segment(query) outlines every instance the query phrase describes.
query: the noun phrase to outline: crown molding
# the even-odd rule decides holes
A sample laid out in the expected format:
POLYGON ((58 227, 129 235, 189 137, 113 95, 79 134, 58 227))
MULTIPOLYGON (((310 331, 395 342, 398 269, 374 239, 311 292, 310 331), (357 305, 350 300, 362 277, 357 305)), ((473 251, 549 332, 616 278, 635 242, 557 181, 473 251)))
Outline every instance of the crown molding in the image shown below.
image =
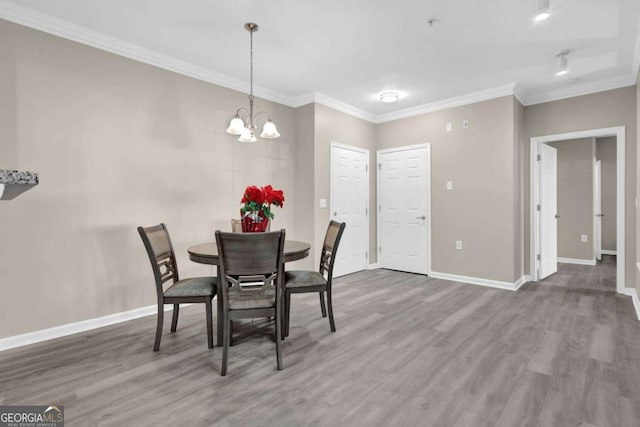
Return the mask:
POLYGON ((636 78, 631 75, 625 76, 567 87, 549 91, 535 91, 527 92, 524 97, 524 101, 523 105, 527 106, 570 98, 626 87, 636 85, 636 78))
POLYGON ((313 98, 314 102, 353 116, 372 123, 379 123, 378 118, 376 115, 343 102, 319 92, 313 92, 313 98))
MULTIPOLYGON (((258 97, 287 106, 295 108, 314 102, 376 124, 466 105, 504 96, 514 96, 525 106, 569 98, 629 86, 636 84, 640 67, 640 34, 637 40, 631 75, 549 91, 523 91, 514 83, 409 108, 376 115, 319 92, 309 92, 294 97, 260 86, 254 86, 254 93, 258 97)), ((137 45, 37 11, 6 0, 0 0, 0 18, 18 24, 121 56, 156 67, 247 94, 249 93, 249 84, 243 80, 196 65, 137 45)))
MULTIPOLYGON (((6 0, 0 0, 0 18, 18 24, 56 36, 83 44, 153 66, 240 92, 249 94, 249 84, 243 80, 207 69, 162 53, 157 52, 87 28, 31 9, 6 0)), ((292 107, 296 106, 296 98, 259 86, 254 86, 254 94, 258 97, 292 107)))
POLYGON ((379 115, 376 118, 375 123, 382 123, 447 109, 475 103, 492 99, 504 96, 514 96, 516 85, 512 83, 494 88, 488 89, 446 99, 413 107, 379 115))

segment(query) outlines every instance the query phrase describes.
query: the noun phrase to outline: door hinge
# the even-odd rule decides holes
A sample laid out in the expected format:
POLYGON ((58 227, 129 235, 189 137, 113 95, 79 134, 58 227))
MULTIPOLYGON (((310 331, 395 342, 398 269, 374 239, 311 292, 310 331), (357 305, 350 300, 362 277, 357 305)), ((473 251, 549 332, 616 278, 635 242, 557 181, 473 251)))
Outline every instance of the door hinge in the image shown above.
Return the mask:
POLYGON ((539 204, 537 204, 537 211, 541 211, 541 205, 539 204))
POLYGON ((537 161, 541 161, 541 154, 538 154, 537 157, 537 161))
POLYGON ((381 166, 382 166, 380 162, 378 165, 378 169, 381 170, 381 166))
POLYGON ((365 208, 365 215, 368 215, 368 208, 365 208))
POLYGON ((379 248, 379 253, 381 253, 381 245, 379 248))
POLYGON ((368 252, 369 251, 365 252, 366 259, 368 259, 368 252))
POLYGON ((365 165, 365 171, 368 172, 368 165, 369 164, 365 165))
POLYGON ((379 205, 379 212, 381 212, 381 205, 379 205))
POLYGON ((539 262, 541 259, 541 255, 539 254, 538 253, 536 257, 539 262))

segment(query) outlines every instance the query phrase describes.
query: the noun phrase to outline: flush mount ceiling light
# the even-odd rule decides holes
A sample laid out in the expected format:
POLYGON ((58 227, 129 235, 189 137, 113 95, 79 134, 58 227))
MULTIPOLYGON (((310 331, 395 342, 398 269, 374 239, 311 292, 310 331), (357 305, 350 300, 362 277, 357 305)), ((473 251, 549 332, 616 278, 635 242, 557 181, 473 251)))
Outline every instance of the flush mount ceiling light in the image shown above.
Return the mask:
POLYGON ((258 31, 258 25, 254 23, 247 23, 243 26, 250 34, 250 83, 249 110, 242 108, 238 109, 235 116, 232 118, 226 131, 228 134, 239 135, 238 141, 243 142, 255 142, 257 139, 254 132, 257 128, 255 119, 261 114, 267 115, 267 119, 263 127, 260 137, 266 139, 274 139, 280 137, 275 124, 271 119, 268 113, 261 111, 254 115, 253 110, 254 105, 253 84, 253 33, 258 31), (240 116, 246 116, 244 119, 240 116))
POLYGON ((557 69, 555 75, 558 76, 562 76, 567 75, 569 71, 568 67, 567 56, 570 52, 566 50, 556 54, 557 62, 557 69))
POLYGON ((392 103, 398 101, 400 95, 396 92, 385 92, 380 94, 380 101, 384 103, 392 103))
POLYGON ((547 20, 550 16, 550 0, 536 0, 537 4, 536 13, 533 20, 537 22, 547 20))

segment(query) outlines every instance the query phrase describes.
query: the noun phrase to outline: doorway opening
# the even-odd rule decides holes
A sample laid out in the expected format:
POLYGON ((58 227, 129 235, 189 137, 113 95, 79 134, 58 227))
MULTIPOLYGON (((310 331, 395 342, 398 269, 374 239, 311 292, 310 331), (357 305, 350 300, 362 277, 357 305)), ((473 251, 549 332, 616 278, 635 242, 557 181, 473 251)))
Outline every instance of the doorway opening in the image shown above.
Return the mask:
POLYGON ((615 262, 616 280, 616 292, 625 294, 625 255, 624 174, 625 126, 537 137, 531 138, 530 191, 530 262, 531 281, 541 280, 556 271, 558 262, 577 264, 595 265, 599 258, 609 263, 615 262), (562 154, 571 150, 575 151, 577 157, 569 162, 562 160, 562 154), (609 169, 613 154, 615 158, 615 171, 613 177, 609 169), (553 192, 556 185, 558 193, 557 206, 552 205, 556 196, 553 192), (557 169, 557 161, 564 167, 562 171, 557 169), (609 188, 605 192, 601 191, 603 184, 609 188), (605 177, 601 171, 605 160, 605 177))

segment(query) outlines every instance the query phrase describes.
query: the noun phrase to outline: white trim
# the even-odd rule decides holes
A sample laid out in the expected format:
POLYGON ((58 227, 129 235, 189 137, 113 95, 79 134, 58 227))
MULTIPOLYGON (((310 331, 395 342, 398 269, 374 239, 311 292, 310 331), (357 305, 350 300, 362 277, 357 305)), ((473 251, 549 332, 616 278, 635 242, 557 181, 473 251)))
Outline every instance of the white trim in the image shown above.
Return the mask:
MULTIPOLYGON (((310 92, 295 96, 288 95, 260 86, 254 86, 254 92, 257 97, 295 108, 314 102, 324 105, 376 124, 475 103, 504 96, 513 95, 525 106, 604 91, 636 84, 640 62, 640 37, 636 45, 632 71, 630 75, 548 91, 535 90, 531 91, 522 90, 513 83, 474 92, 383 114, 374 114, 318 92, 310 92)), ((249 82, 146 48, 52 16, 7 0, 0 0, 0 18, 31 28, 163 69, 248 94, 249 82)))
POLYGON ((623 291, 624 295, 630 296, 632 298, 632 302, 635 309, 636 315, 638 320, 640 320, 640 300, 637 293, 636 289, 632 288, 626 288, 624 292, 623 291))
MULTIPOLYGON (((329 195, 329 214, 331 219, 331 214, 334 210, 334 192, 332 187, 333 183, 333 172, 334 168, 333 161, 333 149, 337 148, 354 152, 366 155, 366 170, 365 174, 366 178, 365 187, 366 187, 365 204, 367 211, 370 209, 370 200, 369 196, 370 188, 370 176, 371 172, 370 161, 370 151, 359 147, 347 145, 331 141, 330 146, 330 151, 329 155, 330 159, 330 169, 329 173, 330 178, 329 187, 330 194, 329 195)), ((365 250, 368 254, 370 247, 370 230, 369 223, 370 225, 371 212, 369 212, 367 216, 366 239, 365 250)), ((365 257, 366 264, 368 263, 370 257, 365 257)), ((357 271, 343 274, 344 275, 353 273, 357 271)))
POLYGON ((553 90, 547 91, 536 90, 529 93, 525 93, 524 98, 524 105, 527 106, 581 96, 631 86, 635 85, 636 81, 634 75, 628 75, 604 80, 600 80, 588 83, 574 85, 553 90))
MULTIPOLYGON (((127 311, 112 314, 104 316, 66 324, 54 327, 0 339, 0 351, 2 351, 45 341, 66 336, 88 331, 147 316, 157 314, 157 305, 151 305, 127 311)), ((173 305, 165 304, 164 311, 172 310, 173 305)), ((181 308, 192 304, 180 304, 181 308)))
MULTIPOLYGON (((376 115, 363 110, 341 101, 318 92, 313 92, 313 100, 314 102, 325 106, 372 123, 380 123, 376 115)), ((300 99, 308 99, 307 95, 303 95, 300 99)))
MULTIPOLYGON (((37 11, 6 0, 0 0, 0 18, 60 37, 166 70, 241 92, 249 93, 249 82, 184 61, 96 31, 37 11)), ((254 86, 254 92, 257 97, 289 106, 296 107, 297 98, 282 94, 264 87, 254 86)))
POLYGON ((372 263, 374 264, 370 264, 367 266, 367 270, 374 270, 379 268, 379 264, 377 263, 372 263))
POLYGON ((433 272, 429 276, 434 278, 470 284, 478 285, 513 291, 517 291, 523 284, 527 282, 528 276, 523 276, 514 283, 473 277, 431 271, 433 272))
MULTIPOLYGON (((427 187, 428 191, 427 196, 427 219, 428 223, 427 246, 427 275, 431 275, 432 259, 432 211, 431 207, 432 189, 432 165, 431 143, 426 143, 422 144, 416 144, 386 149, 376 150, 376 163, 374 167, 377 168, 380 163, 380 155, 393 152, 404 151, 421 148, 426 148, 428 155, 428 183, 427 187)), ((381 196, 380 191, 381 187, 380 182, 380 174, 376 173, 376 207, 379 211, 376 211, 376 245, 378 264, 380 264, 381 251, 379 250, 380 246, 381 225, 380 220, 380 204, 381 196)))
POLYGON ((595 266, 596 264, 596 259, 579 259, 571 258, 557 257, 558 263, 574 264, 581 265, 595 266))
POLYGON ((606 250, 602 249, 601 252, 604 255, 611 255, 615 256, 617 255, 617 251, 613 250, 606 250))
POLYGON ((514 83, 497 87, 470 93, 438 101, 420 105, 413 107, 377 115, 375 123, 382 123, 429 113, 489 100, 500 97, 514 95, 515 84, 514 83))
POLYGON ((625 244, 625 166, 626 126, 616 126, 618 127, 603 128, 536 137, 530 138, 530 198, 529 202, 530 216, 530 274, 533 281, 538 281, 537 263, 536 259, 538 240, 538 230, 536 205, 538 192, 537 184, 538 178, 537 156, 540 144, 549 142, 591 137, 616 136, 617 142, 617 175, 616 179, 617 185, 616 195, 617 211, 617 252, 616 275, 616 292, 623 294, 626 287, 625 268, 626 261, 625 244))

